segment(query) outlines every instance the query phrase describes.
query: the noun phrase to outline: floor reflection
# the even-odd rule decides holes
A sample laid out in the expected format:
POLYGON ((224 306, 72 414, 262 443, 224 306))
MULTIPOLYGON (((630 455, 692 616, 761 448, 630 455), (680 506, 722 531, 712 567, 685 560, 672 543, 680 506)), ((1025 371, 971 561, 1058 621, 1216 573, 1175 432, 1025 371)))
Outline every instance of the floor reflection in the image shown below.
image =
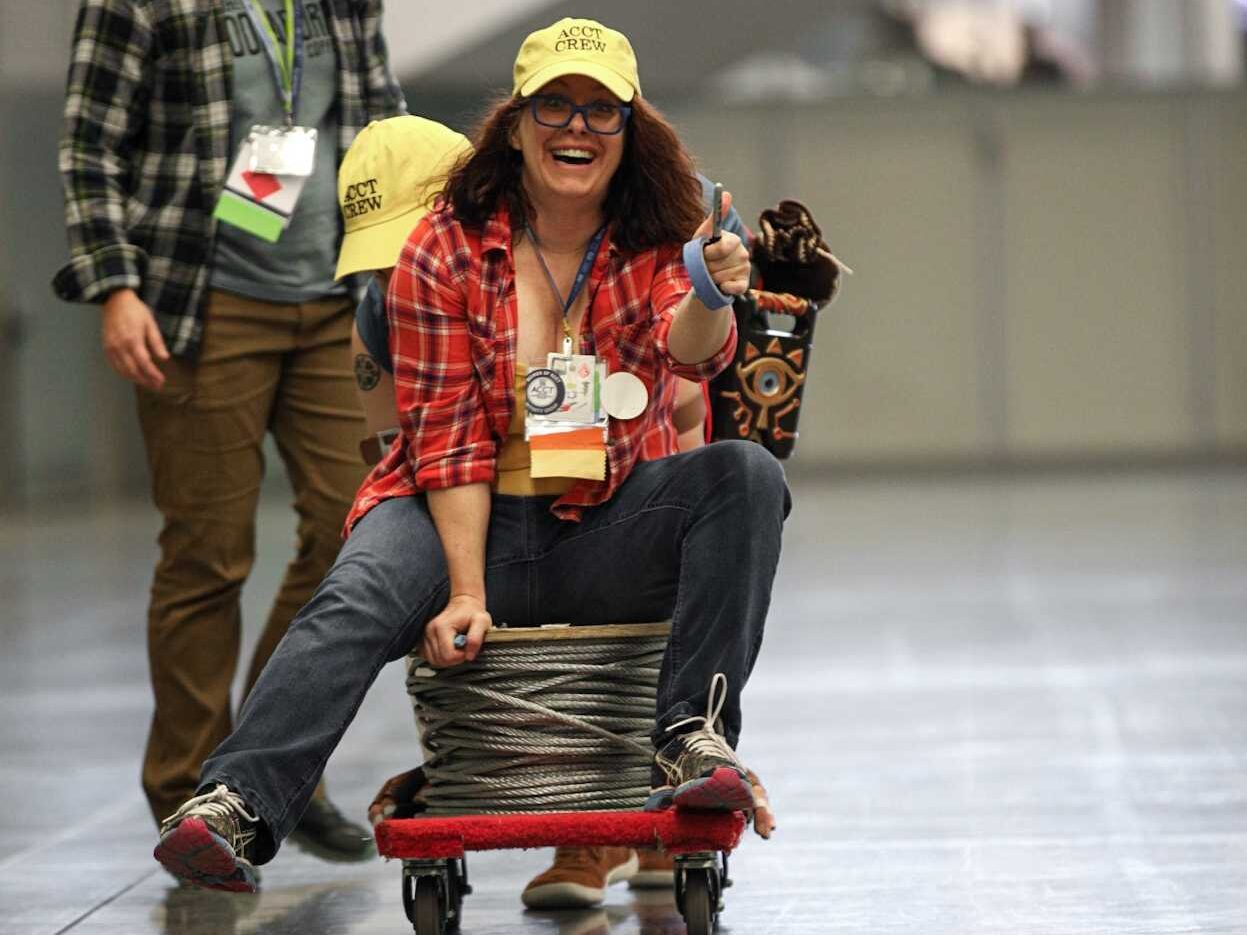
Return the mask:
POLYGON ((675 904, 673 889, 639 889, 632 891, 632 910, 639 924, 640 935, 685 935, 686 929, 684 921, 675 904))
POLYGON ((184 886, 171 885, 162 903, 154 909, 153 922, 162 935, 303 935, 308 932, 349 931, 354 923, 371 912, 375 906, 375 893, 370 886, 326 883, 301 887, 282 887, 251 894, 224 893, 184 886))
POLYGON ((548 933, 552 935, 609 935, 614 925, 628 918, 630 914, 625 907, 612 906, 586 909, 550 910, 524 910, 523 915, 526 931, 548 933), (533 923, 545 923, 539 929, 533 923))
POLYGON ((552 935, 609 935, 613 932, 638 932, 642 935, 684 935, 686 930, 684 921, 675 905, 672 890, 634 890, 630 892, 631 899, 629 903, 579 910, 526 910, 523 914, 527 931, 548 933, 552 935), (539 923, 545 923, 545 927, 537 928, 539 923))
MULTIPOLYGON (((303 935, 308 932, 346 932, 378 910, 376 886, 328 883, 314 885, 273 887, 254 895, 225 893, 169 884, 163 900, 152 911, 153 929, 164 935, 303 935)), ((590 909, 516 911, 515 930, 546 935, 608 935, 627 932, 642 935, 684 935, 685 924, 675 905, 672 890, 628 890, 629 901, 590 909)), ((407 931, 408 925, 396 900, 392 907, 395 932, 407 931)), ((465 932, 473 930, 471 896, 465 904, 465 932)), ((478 922, 489 925, 500 921, 488 909, 478 922)))
POLYGON ((259 897, 214 892, 175 885, 171 885, 163 902, 153 908, 153 922, 158 931, 170 935, 235 935, 239 917, 253 913, 259 897))

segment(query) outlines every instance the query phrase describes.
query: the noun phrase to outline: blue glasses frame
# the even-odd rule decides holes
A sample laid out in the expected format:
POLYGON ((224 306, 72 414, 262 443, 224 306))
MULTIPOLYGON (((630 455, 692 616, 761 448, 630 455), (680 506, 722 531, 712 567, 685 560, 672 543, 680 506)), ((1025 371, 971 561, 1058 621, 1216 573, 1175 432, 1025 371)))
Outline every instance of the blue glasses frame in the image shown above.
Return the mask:
POLYGON ((623 119, 618 128, 612 131, 603 131, 595 129, 590 123, 589 114, 590 109, 603 103, 601 101, 583 105, 576 104, 569 99, 560 95, 548 95, 534 95, 529 102, 534 120, 540 125, 557 129, 568 127, 577 114, 581 115, 583 123, 587 130, 599 135, 616 135, 622 132, 629 120, 632 110, 631 106, 620 104, 611 104, 622 114, 623 119), (542 119, 538 114, 538 106, 540 102, 546 100, 554 100, 565 103, 571 108, 566 120, 560 123, 550 123, 542 119))

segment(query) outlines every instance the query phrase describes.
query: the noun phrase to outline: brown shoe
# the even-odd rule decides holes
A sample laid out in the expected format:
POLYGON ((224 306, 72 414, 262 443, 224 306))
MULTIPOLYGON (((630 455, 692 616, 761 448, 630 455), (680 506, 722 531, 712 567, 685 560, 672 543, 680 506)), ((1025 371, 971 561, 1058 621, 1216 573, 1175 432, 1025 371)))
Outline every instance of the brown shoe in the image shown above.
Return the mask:
POLYGON ((672 856, 655 849, 637 849, 638 865, 637 871, 629 881, 629 888, 635 889, 670 888, 674 886, 674 860, 672 856))
POLYGON ((631 879, 637 870, 638 860, 633 849, 618 847, 558 847, 551 867, 530 881, 520 896, 525 907, 542 909, 591 907, 600 904, 605 898, 607 887, 613 883, 631 879))
POLYGON ((374 840, 369 830, 345 818, 333 803, 325 796, 315 796, 309 803, 301 819, 289 836, 289 840, 304 850, 324 860, 336 862, 359 862, 375 857, 374 840))

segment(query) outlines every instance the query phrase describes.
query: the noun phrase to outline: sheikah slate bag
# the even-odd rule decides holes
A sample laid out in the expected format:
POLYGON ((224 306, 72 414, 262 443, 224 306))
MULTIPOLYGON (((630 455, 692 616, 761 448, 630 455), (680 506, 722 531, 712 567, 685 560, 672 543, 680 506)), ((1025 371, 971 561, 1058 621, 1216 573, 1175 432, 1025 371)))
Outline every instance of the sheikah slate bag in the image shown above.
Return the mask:
POLYGON ((850 271, 832 253, 806 206, 794 200, 786 200, 761 213, 751 255, 754 287, 733 301, 739 339, 734 360, 710 385, 713 440, 746 439, 760 443, 778 459, 791 456, 798 436, 797 425, 818 312, 833 300, 839 289, 842 271, 850 271), (780 321, 792 321, 791 326, 781 327, 780 321))

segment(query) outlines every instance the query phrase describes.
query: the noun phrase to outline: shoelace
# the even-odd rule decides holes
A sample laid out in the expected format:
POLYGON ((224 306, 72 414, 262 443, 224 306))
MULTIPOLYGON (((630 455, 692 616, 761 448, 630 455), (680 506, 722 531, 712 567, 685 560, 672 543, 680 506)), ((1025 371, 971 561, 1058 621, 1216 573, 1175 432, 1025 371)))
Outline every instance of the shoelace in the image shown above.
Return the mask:
POLYGON ((744 770, 734 752, 716 728, 722 708, 726 702, 728 685, 726 677, 723 673, 716 673, 712 679, 708 696, 707 712, 705 716, 692 716, 670 725, 665 732, 670 733, 687 724, 701 722, 702 726, 699 730, 688 732, 682 736, 686 748, 689 752, 699 756, 712 756, 726 759, 744 770))
POLYGON ((231 791, 223 784, 218 784, 212 792, 190 799, 160 825, 162 834, 190 815, 210 819, 218 819, 230 829, 230 844, 237 855, 257 836, 253 826, 259 822, 259 817, 247 811, 246 804, 240 795, 231 791), (240 823, 240 817, 251 824, 245 827, 240 823))

